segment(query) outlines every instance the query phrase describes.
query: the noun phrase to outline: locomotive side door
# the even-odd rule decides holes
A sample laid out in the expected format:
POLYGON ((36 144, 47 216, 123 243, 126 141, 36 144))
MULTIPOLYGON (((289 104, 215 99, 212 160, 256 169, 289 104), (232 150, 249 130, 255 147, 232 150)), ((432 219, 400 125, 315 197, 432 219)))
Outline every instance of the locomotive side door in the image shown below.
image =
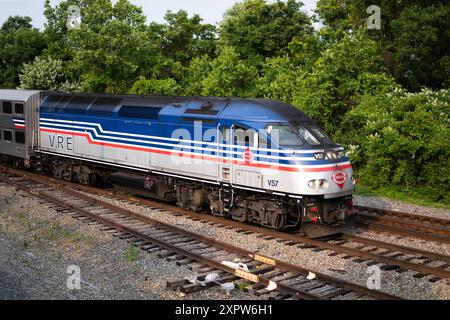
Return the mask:
POLYGON ((217 182, 229 183, 231 185, 233 184, 232 177, 233 161, 231 158, 233 157, 232 150, 233 152, 232 139, 232 130, 233 126, 230 127, 226 125, 219 123, 217 127, 217 161, 218 173, 217 182))

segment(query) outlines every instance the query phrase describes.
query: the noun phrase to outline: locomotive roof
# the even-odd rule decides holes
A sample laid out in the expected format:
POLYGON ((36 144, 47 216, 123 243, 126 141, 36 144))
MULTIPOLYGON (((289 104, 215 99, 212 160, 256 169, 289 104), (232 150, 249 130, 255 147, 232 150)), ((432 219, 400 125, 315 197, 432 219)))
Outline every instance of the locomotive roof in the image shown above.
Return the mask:
POLYGON ((161 108, 158 116, 199 117, 205 119, 226 119, 233 120, 240 119, 248 121, 304 121, 311 120, 303 112, 289 104, 274 100, 264 99, 254 99, 234 98, 212 97, 150 96, 144 95, 119 95, 97 94, 70 94, 55 92, 46 92, 45 95, 53 96, 58 95, 78 97, 103 98, 102 100, 110 98, 116 106, 157 107, 161 108))
POLYGON ((42 91, 36 90, 25 90, 5 89, 0 89, 0 100, 8 100, 21 101, 25 102, 32 96, 41 92, 42 91))

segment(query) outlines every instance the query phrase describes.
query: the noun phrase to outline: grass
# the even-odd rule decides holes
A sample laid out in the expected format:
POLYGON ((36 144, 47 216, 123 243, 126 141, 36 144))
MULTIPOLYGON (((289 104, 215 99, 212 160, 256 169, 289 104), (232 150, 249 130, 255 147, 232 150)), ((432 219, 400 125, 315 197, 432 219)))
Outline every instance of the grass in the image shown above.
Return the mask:
POLYGON ((76 231, 71 231, 67 230, 62 227, 61 226, 59 222, 54 222, 47 231, 47 236, 49 240, 65 240, 69 242, 72 242, 87 241, 91 240, 91 237, 80 232, 76 231))
POLYGON ((440 208, 450 210, 450 204, 440 202, 436 202, 429 198, 431 196, 424 193, 417 192, 415 193, 407 192, 391 187, 384 187, 376 189, 371 188, 359 182, 356 187, 356 195, 367 196, 379 196, 388 198, 392 200, 397 200, 423 206, 436 208, 440 208))
POLYGON ((26 240, 23 240, 23 247, 24 249, 28 249, 30 247, 30 243, 26 240))
POLYGON ((31 227, 31 222, 28 220, 27 215, 23 212, 19 212, 17 215, 17 223, 22 227, 28 231, 30 231, 32 226, 31 227))
POLYGON ((130 245, 128 249, 125 253, 124 255, 126 260, 130 262, 134 262, 137 261, 138 257, 138 249, 134 243, 130 243, 130 245))
POLYGON ((236 289, 239 290, 243 291, 244 290, 250 286, 250 283, 249 283, 245 281, 240 281, 242 282, 238 282, 236 286, 236 289))

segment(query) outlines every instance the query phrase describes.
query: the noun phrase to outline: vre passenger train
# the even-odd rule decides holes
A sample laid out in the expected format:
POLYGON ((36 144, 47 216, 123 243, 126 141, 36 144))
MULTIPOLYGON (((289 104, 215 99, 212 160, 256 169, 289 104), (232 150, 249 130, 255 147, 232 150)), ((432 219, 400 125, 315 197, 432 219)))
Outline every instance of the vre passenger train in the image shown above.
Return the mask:
POLYGON ((352 213, 352 196, 354 184, 352 167, 343 147, 335 143, 308 117, 293 106, 273 100, 232 98, 164 97, 121 95, 71 94, 53 92, 14 90, 0 90, 0 158, 21 168, 48 172, 54 177, 89 185, 107 180, 116 184, 131 186, 159 199, 176 202, 178 206, 195 211, 208 211, 212 214, 278 229, 294 227, 307 231, 316 226, 341 226, 352 213))

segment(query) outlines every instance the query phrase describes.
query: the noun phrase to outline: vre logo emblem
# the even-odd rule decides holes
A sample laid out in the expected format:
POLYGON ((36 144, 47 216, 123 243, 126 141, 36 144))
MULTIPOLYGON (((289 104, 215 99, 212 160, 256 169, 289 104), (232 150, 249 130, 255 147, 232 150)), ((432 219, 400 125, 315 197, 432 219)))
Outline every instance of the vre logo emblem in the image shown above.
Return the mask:
POLYGON ((243 154, 243 158, 245 161, 245 163, 250 163, 253 159, 253 155, 249 147, 248 147, 243 154))
POLYGON ((342 189, 347 179, 347 176, 345 172, 341 170, 338 170, 334 172, 332 176, 332 180, 342 189))

